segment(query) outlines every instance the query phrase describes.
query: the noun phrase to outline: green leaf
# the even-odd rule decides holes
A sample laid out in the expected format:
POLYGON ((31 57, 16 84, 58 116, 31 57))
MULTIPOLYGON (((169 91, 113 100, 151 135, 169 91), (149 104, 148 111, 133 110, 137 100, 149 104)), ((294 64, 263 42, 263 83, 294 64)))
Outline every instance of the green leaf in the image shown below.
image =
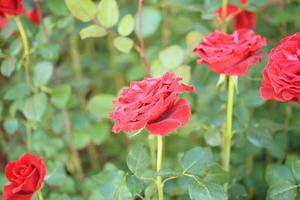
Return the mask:
POLYGON ((80 35, 82 40, 88 38, 96 38, 105 36, 107 34, 106 30, 102 27, 97 25, 91 25, 85 28, 80 31, 80 35))
POLYGON ((79 20, 84 21, 82 22, 87 22, 91 20, 95 17, 97 12, 97 8, 95 4, 90 0, 65 0, 67 6, 71 12, 73 16, 79 20))
POLYGON ((4 99, 11 100, 21 99, 25 97, 30 94, 31 90, 30 86, 24 83, 21 83, 17 84, 11 87, 5 94, 4 99))
POLYGON ((294 158, 292 161, 292 165, 291 167, 293 174, 297 181, 300 181, 300 159, 298 158, 294 158))
POLYGON ((33 82, 35 86, 42 86, 46 84, 50 79, 52 75, 53 70, 53 66, 52 63, 48 62, 39 62, 35 67, 34 71, 33 82))
POLYGON ((194 48, 202 41, 203 36, 204 35, 197 31, 192 31, 188 33, 186 37, 186 41, 187 47, 189 51, 189 52, 193 52, 194 48))
POLYGON ((189 196, 191 200, 227 200, 228 198, 226 193, 225 193, 223 185, 216 184, 211 182, 206 182, 202 181, 198 178, 195 177, 195 178, 191 180, 188 186, 188 190, 189 196))
POLYGON ((52 88, 51 96, 51 100, 50 98, 51 103, 57 107, 57 108, 61 109, 65 107, 70 98, 71 94, 71 87, 68 85, 64 85, 57 87, 53 89, 52 88))
POLYGON ((6 119, 3 123, 4 130, 8 133, 12 134, 13 133, 17 130, 18 126, 18 120, 14 118, 10 119, 6 119))
POLYGON ((150 160, 151 160, 148 152, 144 146, 139 144, 134 146, 130 149, 127 159, 127 165, 131 172, 137 176, 139 176, 143 174, 146 171, 150 164, 150 160))
POLYGON ((213 155, 211 149, 207 148, 198 147, 194 147, 194 148, 190 150, 185 153, 184 154, 181 160, 181 166, 183 171, 188 173, 191 174, 199 175, 203 175, 209 168, 210 167, 215 164, 214 160, 213 159, 213 155))
POLYGON ((182 48, 177 45, 173 45, 165 49, 160 52, 159 57, 160 61, 164 67, 171 70, 174 69, 182 64, 184 59, 184 53, 182 49, 182 48))
POLYGON ((65 1, 61 0, 46 0, 47 7, 56 15, 64 15, 68 14, 68 10, 66 6, 65 1))
POLYGON ((99 145, 105 142, 109 137, 111 132, 110 127, 109 125, 105 123, 101 123, 91 127, 89 131, 90 131, 91 139, 96 145, 99 145))
MULTIPOLYGON (((143 7, 142 17, 143 25, 142 23, 143 34, 145 38, 146 38, 153 35, 158 29, 161 21, 161 14, 159 10, 155 8, 144 6, 146 7, 143 7)), ((138 26, 135 27, 135 31, 137 34, 139 33, 138 26)), ((137 25, 139 20, 138 18, 138 14, 136 17, 136 23, 137 25)))
POLYGON ((80 150, 84 148, 90 143, 91 139, 90 134, 86 134, 88 133, 84 130, 80 131, 75 132, 74 137, 74 144, 76 148, 80 150))
POLYGON ((26 101, 24 105, 23 112, 25 116, 28 120, 39 121, 40 121, 47 107, 47 96, 43 93, 38 93, 26 100, 26 101))
POLYGON ((129 190, 133 195, 139 194, 144 191, 145 186, 143 182, 135 176, 130 176, 128 175, 126 179, 126 183, 129 190))
POLYGON ((118 27, 118 33, 122 36, 127 36, 131 34, 134 29, 135 24, 134 19, 132 15, 128 14, 129 15, 126 15, 122 18, 118 27))
POLYGON ((188 84, 190 82, 191 76, 191 67, 189 66, 179 66, 181 67, 177 67, 174 71, 174 72, 177 76, 182 78, 182 82, 188 84))
POLYGON ((98 13, 97 17, 98 19, 101 24, 102 25, 108 28, 112 27, 113 26, 118 22, 119 16, 119 9, 116 0, 101 0, 101 1, 98 6, 98 13))
POLYGON ((115 38, 114 41, 114 46, 120 51, 124 53, 129 53, 132 48, 134 44, 132 40, 131 39, 126 37, 120 37, 122 36, 115 38))
POLYGON ((272 184, 268 190, 267 195, 267 200, 296 200, 297 194, 298 185, 295 185, 288 181, 282 181, 284 182, 279 182, 275 184, 272 184))
POLYGON ((291 170, 288 166, 281 165, 277 165, 273 164, 274 165, 268 165, 266 175, 266 180, 269 185, 274 184, 280 182, 286 181, 291 182, 295 182, 295 179, 291 170))
POLYGON ((13 57, 9 57, 3 61, 1 65, 1 71, 2 75, 6 77, 10 77, 11 75, 14 71, 16 67, 16 62, 17 60, 13 57))
POLYGON ((210 145, 211 146, 219 146, 221 143, 221 135, 219 130, 215 128, 210 128, 205 132, 204 136, 206 143, 210 145))
POLYGON ((264 128, 261 127, 257 128, 251 128, 247 133, 247 138, 250 142, 256 146, 261 147, 266 147, 270 144, 272 143, 272 136, 269 129, 268 128, 264 128))
POLYGON ((93 117, 97 119, 108 118, 108 114, 113 110, 113 106, 112 101, 116 98, 112 95, 106 94, 100 94, 102 95, 97 95, 92 97, 88 102, 87 107, 87 111, 91 113, 93 117))

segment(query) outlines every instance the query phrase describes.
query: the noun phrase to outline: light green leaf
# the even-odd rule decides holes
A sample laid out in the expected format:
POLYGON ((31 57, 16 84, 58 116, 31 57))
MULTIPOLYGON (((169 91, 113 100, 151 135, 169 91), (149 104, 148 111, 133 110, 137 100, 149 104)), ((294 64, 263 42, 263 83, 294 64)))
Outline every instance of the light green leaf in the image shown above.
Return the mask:
POLYGON ((50 98, 51 103, 57 107, 57 108, 61 109, 65 107, 67 103, 70 98, 71 94, 71 87, 68 85, 64 85, 57 87, 53 89, 52 88, 51 96, 51 100, 50 98))
POLYGON ((5 94, 4 99, 10 100, 21 99, 26 96, 30 94, 31 90, 30 86, 24 83, 20 83, 15 85, 10 88, 9 89, 5 94))
POLYGON ((80 35, 82 40, 88 38, 93 38, 102 37, 106 35, 107 34, 106 30, 102 27, 97 25, 91 25, 85 28, 80 31, 80 35))
POLYGON ((74 144, 77 149, 79 149, 79 150, 84 148, 90 143, 91 139, 90 134, 89 134, 84 130, 80 131, 75 132, 74 137, 74 144))
POLYGON ((129 53, 132 48, 134 43, 133 42, 130 38, 124 37, 118 37, 114 39, 114 44, 116 48, 120 51, 124 53, 129 53))
POLYGON ((13 133, 17 130, 18 126, 18 120, 14 118, 10 119, 6 119, 3 124, 4 130, 8 133, 12 134, 13 133))
POLYGON ((13 57, 9 57, 3 61, 1 65, 1 74, 6 77, 10 77, 11 75, 14 71, 16 67, 16 59, 13 57))
POLYGON ((26 100, 26 101, 24 105, 23 112, 25 116, 28 120, 39 121, 40 121, 47 107, 47 96, 43 93, 38 93, 26 100))
POLYGON ((99 145, 103 143, 108 139, 111 132, 110 126, 109 125, 105 123, 100 123, 102 124, 98 124, 90 128, 90 130, 91 140, 97 145, 99 145))
POLYGON ((34 71, 33 82, 35 86, 41 86, 46 84, 50 79, 52 75, 53 70, 53 66, 52 63, 48 62, 39 62, 35 67, 34 71))
POLYGON ((294 200, 298 199, 297 196, 297 192, 299 185, 295 185, 288 181, 283 181, 271 185, 267 193, 267 200, 294 200))
POLYGON ((182 78, 182 82, 188 84, 190 82, 191 76, 191 67, 189 66, 179 66, 181 67, 177 67, 174 71, 174 72, 177 76, 182 78))
POLYGON ((184 59, 184 53, 182 49, 182 48, 177 45, 173 45, 165 49, 160 52, 159 57, 160 61, 164 67, 171 70, 174 69, 182 64, 184 59))
POLYGON ((193 52, 194 48, 202 41, 203 36, 204 35, 197 31, 192 31, 188 33, 186 37, 186 41, 187 47, 189 51, 189 52, 193 52))
POLYGON ((97 17, 98 19, 101 24, 102 25, 108 28, 112 27, 113 26, 118 22, 119 16, 119 9, 116 0, 101 0, 101 1, 98 6, 98 13, 97 17))
POLYGON ((200 180, 200 179, 196 177, 190 181, 188 188, 189 195, 191 200, 227 200, 228 198, 226 193, 225 193, 223 185, 216 184, 211 182, 205 182, 200 180))
POLYGON ((150 159, 151 161, 149 154, 147 150, 143 145, 137 144, 130 149, 127 159, 127 165, 131 172, 137 176, 139 176, 144 173, 150 164, 150 159))
POLYGON ((129 14, 127 15, 122 18, 118 27, 118 33, 122 36, 127 36, 131 34, 134 29, 135 24, 134 19, 132 15, 129 14))
POLYGON ((107 118, 108 118, 108 114, 113 110, 113 106, 112 101, 116 98, 112 95, 106 94, 100 94, 102 95, 97 95, 91 98, 88 102, 87 107, 87 111, 91 113, 96 119, 107 118))
MULTIPOLYGON (((146 38, 153 35, 158 29, 161 21, 161 14, 159 10, 155 8, 145 6, 144 8, 143 6, 142 18, 143 22, 142 26, 143 32, 144 37, 146 38)), ((135 27, 135 31, 137 34, 139 33, 138 26, 135 27)), ((136 18, 136 24, 138 24, 139 20, 137 15, 136 18)))
POLYGON ((91 20, 95 17, 97 12, 97 8, 95 4, 90 0, 65 0, 67 6, 71 12, 73 16, 79 20, 84 21, 82 22, 87 22, 91 20))

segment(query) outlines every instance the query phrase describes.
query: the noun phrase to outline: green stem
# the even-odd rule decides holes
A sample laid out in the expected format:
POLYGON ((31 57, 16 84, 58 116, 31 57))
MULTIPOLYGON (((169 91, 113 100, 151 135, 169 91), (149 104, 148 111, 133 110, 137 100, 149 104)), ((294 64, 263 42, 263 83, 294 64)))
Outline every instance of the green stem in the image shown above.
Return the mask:
POLYGON ((224 142, 222 152, 222 165, 225 171, 226 170, 228 173, 230 170, 230 155, 231 149, 232 129, 232 118, 233 114, 234 94, 234 90, 235 88, 234 81, 233 77, 229 77, 228 90, 227 109, 227 117, 225 135, 224 133, 223 140, 224 142))
POLYGON ((29 72, 30 62, 30 51, 28 39, 26 32, 22 23, 19 17, 16 17, 14 18, 20 34, 22 40, 24 52, 24 58, 25 64, 24 62, 25 71, 25 75, 26 83, 31 86, 30 76, 29 72))
POLYGON ((40 200, 44 200, 41 190, 39 190, 38 193, 38 199, 40 200))
MULTIPOLYGON (((161 170, 162 162, 163 144, 163 140, 162 136, 158 135, 160 136, 157 136, 157 172, 159 172, 161 170)), ((163 200, 164 196, 163 195, 163 190, 164 186, 162 181, 162 177, 161 176, 157 176, 156 181, 158 193, 158 200, 163 200)))
POLYGON ((150 134, 149 133, 148 140, 148 144, 150 149, 151 163, 153 169, 155 170, 156 168, 156 146, 155 137, 150 134))

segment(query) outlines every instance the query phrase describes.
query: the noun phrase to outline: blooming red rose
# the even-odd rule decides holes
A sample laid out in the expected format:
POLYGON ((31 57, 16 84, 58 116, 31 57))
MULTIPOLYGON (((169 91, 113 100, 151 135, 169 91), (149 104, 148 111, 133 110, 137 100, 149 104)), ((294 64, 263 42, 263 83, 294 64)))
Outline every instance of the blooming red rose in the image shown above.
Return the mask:
MULTIPOLYGON (((256 21, 256 17, 255 12, 250 11, 243 9, 245 8, 240 8, 236 6, 229 3, 228 2, 226 9, 226 13, 225 17, 227 18, 228 17, 233 18, 235 30, 247 28, 248 29, 252 29, 255 27, 256 21)), ((216 12, 220 20, 223 20, 222 12, 222 8, 220 8, 216 10, 216 12)), ((244 5, 247 4, 247 0, 240 0, 240 3, 244 5)))
POLYGON ((201 43, 193 51, 199 56, 198 63, 204 63, 208 64, 209 68, 213 71, 220 74, 242 76, 246 74, 250 66, 257 63, 264 57, 264 53, 260 53, 259 51, 261 47, 266 45, 266 39, 260 36, 255 34, 252 30, 245 29, 241 29, 231 34, 231 35, 217 31, 214 32, 205 37, 201 43))
POLYGON ((270 54, 268 63, 263 72, 263 76, 262 83, 260 89, 261 95, 265 100, 269 100, 273 99, 282 102, 295 102, 300 103, 300 32, 295 34, 287 37, 281 40, 279 46, 273 49, 270 54))
POLYGON ((38 191, 42 184, 44 180, 46 173, 46 169, 44 164, 43 159, 39 158, 32 154, 26 153, 18 160, 8 163, 5 169, 5 174, 9 183, 8 185, 4 186, 3 193, 3 200, 31 200, 32 196, 34 192, 38 191))
POLYGON ((152 135, 167 135, 174 131, 181 126, 186 124, 191 116, 191 112, 189 104, 185 99, 178 99, 178 96, 185 90, 192 92, 194 92, 194 87, 180 83, 181 78, 177 77, 172 73, 168 72, 159 78, 146 78, 142 81, 136 82, 132 82, 129 87, 123 90, 119 98, 114 101, 115 109, 109 116, 115 121, 113 132, 117 133, 121 131, 128 132, 137 131, 145 127, 152 135))
POLYGON ((33 8, 31 11, 27 11, 25 8, 23 12, 24 16, 26 16, 33 24, 38 25, 40 23, 41 19, 39 11, 37 8, 33 8))
POLYGON ((22 0, 0 0, 0 11, 8 15, 19 15, 22 11, 23 6, 22 4, 22 0))

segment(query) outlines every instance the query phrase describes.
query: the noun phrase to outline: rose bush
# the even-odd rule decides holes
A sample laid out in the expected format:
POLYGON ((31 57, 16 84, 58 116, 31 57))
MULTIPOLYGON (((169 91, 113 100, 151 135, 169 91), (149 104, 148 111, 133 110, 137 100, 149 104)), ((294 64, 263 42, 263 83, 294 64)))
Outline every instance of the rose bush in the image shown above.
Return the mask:
POLYGON ((113 132, 117 133, 121 131, 127 132, 138 131, 145 127, 152 135, 167 135, 174 131, 181 126, 185 125, 188 121, 191 115, 191 112, 189 104, 185 99, 176 99, 182 92, 186 90, 194 93, 194 87, 179 82, 182 80, 171 73, 167 73, 159 78, 146 78, 142 81, 138 82, 132 82, 129 87, 123 90, 119 98, 113 102, 115 106, 115 110, 109 116, 114 120, 115 124, 113 128, 113 132))
POLYGON ((5 170, 5 174, 9 183, 8 185, 4 186, 3 191, 3 200, 31 200, 34 193, 38 191, 44 181, 46 174, 46 168, 43 159, 39 158, 32 154, 27 153, 22 156, 19 160, 13 161, 7 164, 5 170))

